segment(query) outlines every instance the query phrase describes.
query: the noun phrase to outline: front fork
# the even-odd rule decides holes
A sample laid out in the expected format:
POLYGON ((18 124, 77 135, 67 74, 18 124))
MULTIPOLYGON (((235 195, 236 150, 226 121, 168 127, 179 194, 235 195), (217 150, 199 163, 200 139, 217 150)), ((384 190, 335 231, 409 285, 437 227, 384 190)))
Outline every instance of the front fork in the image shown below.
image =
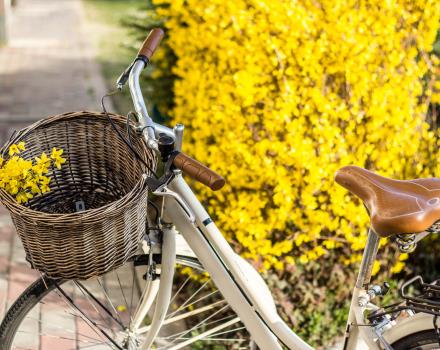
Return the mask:
MULTIPOLYGON (((131 323, 130 335, 137 339, 138 335, 146 332, 147 334, 140 348, 142 350, 146 350, 150 349, 165 319, 172 295, 173 278, 175 269, 176 253, 176 232, 173 226, 166 224, 162 226, 162 245, 161 250, 167 253, 161 256, 161 261, 160 280, 150 273, 146 274, 147 281, 139 304, 135 312, 134 317, 131 323), (147 327, 141 327, 144 320, 155 300, 156 300, 154 312, 152 317, 151 324, 147 327)), ((137 350, 139 345, 134 342, 130 342, 129 350, 137 350)), ((153 253, 151 244, 147 253, 151 257, 153 253)), ((149 269, 152 263, 150 260, 149 269)))

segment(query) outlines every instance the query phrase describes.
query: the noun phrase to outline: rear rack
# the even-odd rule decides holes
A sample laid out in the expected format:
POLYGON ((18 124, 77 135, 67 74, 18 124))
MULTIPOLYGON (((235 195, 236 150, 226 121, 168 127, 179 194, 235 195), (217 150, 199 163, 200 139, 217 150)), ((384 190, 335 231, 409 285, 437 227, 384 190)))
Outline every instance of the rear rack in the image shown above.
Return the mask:
POLYGON ((417 312, 423 312, 431 314, 436 316, 440 316, 440 280, 435 281, 429 284, 424 282, 421 276, 416 276, 403 284, 400 289, 400 295, 405 301, 407 308, 417 312), (411 287, 416 288, 419 292, 418 296, 413 296, 409 294, 411 287))
POLYGON ((393 304, 385 306, 374 311, 367 317, 373 326, 379 324, 387 317, 391 320, 395 320, 403 310, 416 313, 426 313, 435 316, 435 318, 440 317, 440 279, 429 284, 424 282, 421 276, 416 276, 404 283, 401 287, 399 293, 403 300, 393 304), (414 291, 418 291, 418 295, 414 296, 414 291))

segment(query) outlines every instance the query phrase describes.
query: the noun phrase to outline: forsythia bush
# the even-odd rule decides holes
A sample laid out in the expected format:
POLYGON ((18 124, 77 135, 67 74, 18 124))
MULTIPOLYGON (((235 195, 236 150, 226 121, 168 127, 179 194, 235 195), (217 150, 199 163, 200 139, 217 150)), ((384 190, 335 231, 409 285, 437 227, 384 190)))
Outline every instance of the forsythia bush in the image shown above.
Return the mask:
POLYGON ((20 153, 25 150, 25 142, 20 142, 17 144, 12 144, 9 148, 9 157, 6 161, 0 156, 0 188, 4 189, 11 195, 15 197, 18 203, 25 203, 36 195, 43 194, 51 190, 49 186, 51 178, 47 176, 50 171, 50 167, 55 166, 58 170, 67 160, 61 156, 64 150, 53 148, 49 158, 44 151, 40 157, 35 157, 34 161, 30 160, 26 160, 20 157, 20 153))
MULTIPOLYGON (((368 217, 361 204, 353 199, 332 180, 336 170, 344 165, 355 164, 373 169, 382 174, 399 178, 427 175, 431 170, 427 166, 434 137, 425 120, 431 93, 425 80, 439 60, 430 54, 439 24, 440 2, 434 0, 420 1, 325 1, 241 0, 233 1, 155 0, 159 13, 165 20, 169 45, 178 58, 173 70, 177 78, 174 86, 175 106, 171 112, 173 120, 185 123, 187 127, 187 151, 225 176, 230 186, 216 194, 201 188, 205 198, 215 210, 219 227, 239 242, 244 256, 261 263, 262 268, 283 268, 284 264, 307 263, 343 246, 349 246, 353 252, 359 252, 364 246, 368 217)), ((346 262, 359 259, 359 254, 340 257, 346 262)))
MULTIPOLYGON (((153 58, 157 63, 169 58, 163 53, 174 52, 168 66, 176 77, 173 89, 173 103, 167 112, 172 120, 186 124, 185 151, 226 177, 228 184, 222 191, 212 192, 202 186, 198 188, 220 228, 236 245, 236 249, 262 271, 273 290, 283 316, 312 342, 322 344, 332 337, 344 319, 355 270, 347 268, 359 262, 365 242, 369 219, 361 203, 336 184, 333 179, 338 168, 351 163, 366 167, 387 176, 402 178, 440 174, 437 163, 438 133, 425 119, 431 102, 439 102, 438 83, 439 59, 431 52, 439 25, 440 2, 435 0, 358 1, 324 0, 237 0, 233 1, 153 0, 158 17, 164 19, 168 47, 153 58)), ((374 272, 384 276, 401 271, 407 255, 398 255, 394 247, 382 241, 379 258, 385 268, 375 264, 374 272)), ((170 77, 167 70, 155 78, 170 77)))

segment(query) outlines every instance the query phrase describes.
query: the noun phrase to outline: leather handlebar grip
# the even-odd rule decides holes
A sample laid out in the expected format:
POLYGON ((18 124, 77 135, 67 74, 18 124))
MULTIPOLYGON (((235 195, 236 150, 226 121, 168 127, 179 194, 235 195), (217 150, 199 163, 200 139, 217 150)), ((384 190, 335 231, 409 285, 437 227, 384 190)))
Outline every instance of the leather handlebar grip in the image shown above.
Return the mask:
POLYGON ((179 169, 194 179, 202 183, 210 188, 215 191, 221 189, 225 184, 225 180, 222 176, 218 174, 199 162, 192 158, 180 152, 174 159, 173 164, 179 169))
POLYGON ((152 29, 143 43, 138 53, 138 55, 142 55, 146 57, 150 60, 160 43, 164 35, 164 31, 160 28, 156 28, 152 29))

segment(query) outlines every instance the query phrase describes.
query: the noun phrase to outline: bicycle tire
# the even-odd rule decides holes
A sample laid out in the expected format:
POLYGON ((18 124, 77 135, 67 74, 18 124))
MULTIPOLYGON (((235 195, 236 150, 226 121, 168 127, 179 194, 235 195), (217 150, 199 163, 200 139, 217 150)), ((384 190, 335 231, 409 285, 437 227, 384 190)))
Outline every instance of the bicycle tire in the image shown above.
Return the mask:
POLYGON ((31 284, 18 298, 9 309, 0 325, 0 350, 5 350, 10 348, 16 330, 22 321, 24 316, 35 306, 35 304, 51 291, 53 287, 52 285, 53 281, 48 279, 46 283, 40 278, 31 284))
MULTIPOLYGON (((17 348, 13 344, 18 332, 24 321, 34 308, 53 292, 56 292, 57 286, 62 286, 66 281, 57 281, 45 278, 40 278, 30 285, 19 297, 13 304, 8 311, 0 325, 0 350, 12 350, 17 348)), ((197 259, 185 257, 177 258, 177 263, 183 267, 201 271, 203 273, 205 273, 197 259)), ((241 346, 229 346, 229 344, 223 347, 220 347, 208 338, 200 340, 212 343, 212 349, 241 349, 241 346)), ((195 347, 189 346, 181 347, 185 349, 209 349, 210 347, 202 346, 195 342, 195 347)), ((246 340, 246 346, 248 347, 251 341, 249 336, 246 340)), ((248 335, 243 326, 240 330, 242 335, 245 331, 247 338, 248 335)), ((41 347, 40 343, 39 350, 49 350, 49 348, 41 347)), ((76 349, 82 349, 78 345, 76 349)), ((56 350, 63 350, 60 347, 56 350)))
POLYGON ((440 349, 439 339, 434 329, 430 330, 426 330, 411 334, 399 340, 392 344, 393 350, 436 350, 440 349))

